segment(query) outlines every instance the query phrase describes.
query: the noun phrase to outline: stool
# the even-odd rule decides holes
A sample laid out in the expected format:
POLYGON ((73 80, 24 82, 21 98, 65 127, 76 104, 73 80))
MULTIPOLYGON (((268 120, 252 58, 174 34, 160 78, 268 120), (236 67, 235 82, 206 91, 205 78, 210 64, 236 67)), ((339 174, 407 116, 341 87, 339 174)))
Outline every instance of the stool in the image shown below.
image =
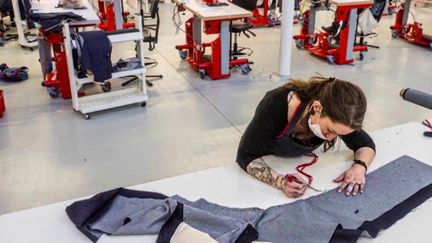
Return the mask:
POLYGON ((7 111, 6 110, 4 99, 3 92, 3 90, 0 90, 0 118, 4 117, 3 116, 3 112, 7 111))

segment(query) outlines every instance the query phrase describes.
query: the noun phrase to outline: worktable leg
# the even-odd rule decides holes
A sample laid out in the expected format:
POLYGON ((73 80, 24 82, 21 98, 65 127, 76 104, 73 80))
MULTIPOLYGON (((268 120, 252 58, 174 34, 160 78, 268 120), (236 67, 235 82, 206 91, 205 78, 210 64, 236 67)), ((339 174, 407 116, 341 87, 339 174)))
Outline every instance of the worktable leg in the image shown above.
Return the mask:
POLYGON ((230 41, 230 31, 229 27, 230 25, 230 21, 222 21, 221 24, 220 33, 221 49, 220 47, 221 67, 221 75, 228 75, 230 71, 229 68, 229 63, 230 59, 229 57, 230 45, 229 47, 230 41))
POLYGON ((402 26, 405 26, 408 22, 409 15, 410 11, 411 0, 406 0, 404 5, 404 9, 402 21, 402 26))
POLYGON ((123 29, 123 20, 121 2, 123 0, 114 0, 113 2, 114 6, 114 10, 115 20, 116 30, 120 30, 123 29))
POLYGON ((194 16, 193 23, 193 42, 196 43, 202 43, 202 25, 200 17, 194 16))
POLYGON ((348 41, 347 45, 346 56, 345 60, 352 60, 353 58, 353 51, 355 38, 356 30, 357 10, 358 9, 351 9, 350 11, 349 18, 348 27, 349 25, 348 41))
MULTIPOLYGON (((315 8, 311 7, 309 12, 308 33, 309 35, 313 35, 315 32, 315 26, 316 12, 315 8)), ((310 38, 308 38, 308 44, 313 44, 313 40, 310 38)))

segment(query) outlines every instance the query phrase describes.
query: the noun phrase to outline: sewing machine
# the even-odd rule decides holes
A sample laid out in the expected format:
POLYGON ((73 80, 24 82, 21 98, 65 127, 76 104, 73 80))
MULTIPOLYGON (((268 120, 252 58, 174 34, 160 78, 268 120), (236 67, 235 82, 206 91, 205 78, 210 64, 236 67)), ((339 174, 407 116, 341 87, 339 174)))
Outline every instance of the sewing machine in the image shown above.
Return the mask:
POLYGON ((315 19, 317 8, 312 4, 310 9, 306 11, 303 15, 304 20, 302 24, 300 34, 294 36, 297 49, 304 49, 317 56, 326 59, 329 64, 348 64, 353 62, 353 52, 360 52, 360 60, 363 60, 363 52, 367 51, 367 45, 354 45, 356 33, 357 21, 357 15, 358 9, 362 9, 371 7, 373 3, 371 0, 332 0, 331 3, 336 5, 336 21, 348 23, 340 29, 338 44, 332 43, 330 34, 326 32, 315 32, 315 19))
POLYGON ((393 39, 398 37, 412 43, 430 48, 432 51, 432 36, 424 34, 423 31, 422 24, 416 21, 413 23, 408 23, 408 19, 410 11, 411 0, 406 0, 406 2, 402 3, 396 15, 395 21, 394 25, 390 27, 393 39))

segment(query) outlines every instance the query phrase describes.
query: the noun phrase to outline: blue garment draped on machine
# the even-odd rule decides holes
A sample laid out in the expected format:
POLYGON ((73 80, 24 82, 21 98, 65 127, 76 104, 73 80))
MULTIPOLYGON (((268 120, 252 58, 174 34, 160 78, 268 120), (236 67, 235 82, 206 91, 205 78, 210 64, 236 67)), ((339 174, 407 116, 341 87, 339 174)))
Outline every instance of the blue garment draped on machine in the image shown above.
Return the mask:
POLYGON ((89 70, 93 73, 94 77, 94 81, 100 82, 104 82, 112 77, 112 68, 113 70, 111 59, 112 45, 107 35, 104 31, 88 31, 84 32, 80 32, 72 34, 72 39, 76 41, 77 45, 76 47, 80 66, 84 69, 89 70))

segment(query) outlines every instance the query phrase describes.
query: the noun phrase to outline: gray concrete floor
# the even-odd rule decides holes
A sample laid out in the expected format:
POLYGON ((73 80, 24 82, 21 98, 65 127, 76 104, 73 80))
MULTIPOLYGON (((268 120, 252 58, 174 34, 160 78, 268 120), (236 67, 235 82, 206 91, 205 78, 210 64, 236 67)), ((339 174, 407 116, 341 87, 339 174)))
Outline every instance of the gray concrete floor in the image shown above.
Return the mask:
MULTIPOLYGON (((252 117, 255 107, 266 91, 281 85, 288 79, 277 77, 280 27, 256 29, 257 37, 252 39, 240 38, 239 43, 255 50, 250 59, 254 61, 253 70, 248 76, 243 76, 239 70, 233 71, 231 79, 214 81, 208 79, 202 80, 185 62, 180 60, 174 46, 185 41, 182 33, 175 34, 175 28, 171 21, 173 5, 168 1, 160 5, 162 23, 159 43, 156 50, 145 54, 158 60, 159 65, 147 72, 164 74, 164 79, 155 82, 155 86, 149 89, 150 100, 147 107, 131 106, 95 114, 89 122, 71 108, 71 100, 51 99, 44 88, 39 85, 42 80, 37 52, 20 49, 15 41, 0 48, 0 62, 6 62, 10 66, 28 66, 30 70, 30 80, 15 84, 0 83, 0 88, 5 91, 7 111, 0 123, 0 214, 6 213, 91 194, 116 187, 124 187, 222 165, 233 162, 241 133, 252 117)), ((366 129, 371 131, 407 122, 418 121, 431 116, 431 111, 403 101, 397 96, 400 88, 409 87, 432 93, 431 73, 432 51, 391 37, 389 29, 394 17, 384 17, 377 28, 378 36, 368 42, 380 45, 380 49, 370 49, 363 61, 356 61, 354 65, 331 66, 305 52, 293 48, 292 77, 306 78, 317 73, 351 81, 364 89, 368 99, 368 110, 365 122, 366 129)), ((413 8, 417 20, 424 23, 425 33, 432 33, 432 9, 413 8)), ((115 46, 114 57, 130 56, 133 50, 131 45, 115 46)), ((329 13, 320 14, 317 27, 331 23, 329 13)), ((299 26, 293 31, 298 32, 299 26)))

